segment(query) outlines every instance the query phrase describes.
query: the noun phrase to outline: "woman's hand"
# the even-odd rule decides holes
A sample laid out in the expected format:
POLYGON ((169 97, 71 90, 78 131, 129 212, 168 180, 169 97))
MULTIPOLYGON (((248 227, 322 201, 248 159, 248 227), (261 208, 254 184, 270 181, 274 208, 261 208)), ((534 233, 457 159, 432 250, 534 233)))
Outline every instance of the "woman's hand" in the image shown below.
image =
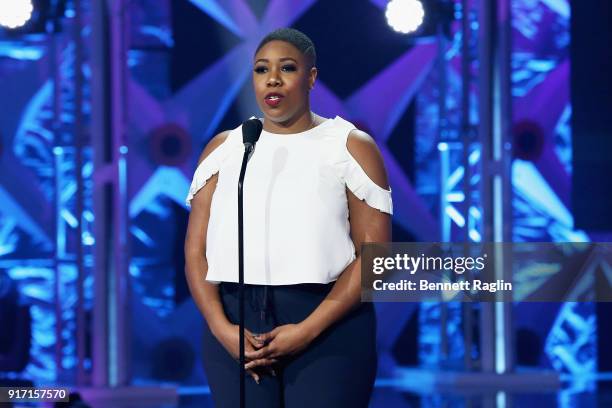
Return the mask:
MULTIPOLYGON (((234 360, 239 361, 240 354, 239 347, 239 326, 234 324, 228 324, 218 333, 217 338, 234 360)), ((251 360, 248 356, 249 353, 256 351, 264 345, 263 341, 255 338, 255 336, 246 328, 244 332, 245 344, 245 358, 247 362, 251 360)), ((273 375, 276 374, 270 365, 278 361, 275 359, 266 359, 261 361, 256 361, 255 367, 267 367, 268 372, 273 375)), ((258 384, 260 376, 255 370, 249 367, 247 371, 258 384)))
POLYGON ((276 327, 270 332, 254 337, 255 341, 260 340, 266 345, 257 349, 244 353, 251 361, 244 366, 249 369, 264 365, 269 361, 277 359, 284 356, 288 356, 296 354, 302 351, 311 343, 314 338, 310 331, 305 329, 303 325, 299 324, 289 324, 276 327))

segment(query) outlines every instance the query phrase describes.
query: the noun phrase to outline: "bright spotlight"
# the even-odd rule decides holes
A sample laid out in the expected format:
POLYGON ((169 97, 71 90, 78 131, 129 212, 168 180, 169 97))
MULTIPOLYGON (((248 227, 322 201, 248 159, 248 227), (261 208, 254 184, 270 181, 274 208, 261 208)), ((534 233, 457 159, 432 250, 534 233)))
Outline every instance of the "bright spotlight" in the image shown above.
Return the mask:
POLYGON ((395 31, 407 34, 415 31, 420 27, 424 20, 425 12, 423 5, 420 0, 391 0, 387 5, 385 15, 388 23, 395 31))
POLYGON ((33 7, 31 0, 2 0, 0 3, 0 26, 10 29, 15 29, 24 26, 30 19, 32 17, 33 7))

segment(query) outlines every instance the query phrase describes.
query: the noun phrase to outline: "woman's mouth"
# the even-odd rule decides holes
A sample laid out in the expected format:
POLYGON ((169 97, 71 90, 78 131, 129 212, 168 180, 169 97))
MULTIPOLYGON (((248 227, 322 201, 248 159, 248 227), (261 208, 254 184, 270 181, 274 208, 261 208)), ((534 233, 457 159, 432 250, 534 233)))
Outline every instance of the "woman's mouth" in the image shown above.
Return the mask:
POLYGON ((276 93, 267 94, 264 100, 267 105, 271 107, 275 107, 279 105, 283 97, 284 96, 276 93))

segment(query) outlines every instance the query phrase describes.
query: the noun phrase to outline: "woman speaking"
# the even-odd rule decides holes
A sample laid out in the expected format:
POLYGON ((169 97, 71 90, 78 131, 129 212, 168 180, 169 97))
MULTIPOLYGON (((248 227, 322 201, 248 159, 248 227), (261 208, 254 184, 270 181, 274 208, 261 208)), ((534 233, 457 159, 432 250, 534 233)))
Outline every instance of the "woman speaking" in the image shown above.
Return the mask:
MULTIPOLYGON (((310 92, 315 85, 317 75, 315 46, 307 36, 295 29, 279 29, 267 35, 260 43, 254 55, 252 81, 257 103, 263 113, 263 130, 250 161, 244 184, 245 355, 247 375, 246 394, 248 407, 367 408, 377 369, 375 311, 372 303, 360 303, 360 248, 364 242, 386 242, 390 240, 391 195, 382 158, 372 138, 341 117, 325 118, 310 111, 310 92)), ((204 333, 204 366, 216 407, 238 407, 239 379, 236 374, 239 355, 237 184, 243 155, 242 130, 240 126, 213 137, 202 152, 186 201, 191 207, 185 245, 187 279, 191 293, 208 326, 204 333)))

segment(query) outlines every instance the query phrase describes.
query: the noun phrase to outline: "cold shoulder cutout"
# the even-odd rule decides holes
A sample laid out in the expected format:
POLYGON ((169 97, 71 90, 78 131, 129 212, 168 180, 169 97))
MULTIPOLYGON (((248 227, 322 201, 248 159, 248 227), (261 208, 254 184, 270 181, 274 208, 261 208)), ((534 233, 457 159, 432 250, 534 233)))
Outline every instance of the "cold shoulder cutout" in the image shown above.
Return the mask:
POLYGON ((335 147, 338 151, 336 158, 335 164, 338 174, 344 181, 349 189, 359 199, 365 201, 368 205, 381 211, 389 214, 393 214, 392 197, 392 193, 391 188, 387 189, 381 187, 372 180, 365 171, 362 166, 351 153, 348 148, 348 139, 350 132, 356 128, 353 124, 341 118, 337 118, 339 133, 335 147))

